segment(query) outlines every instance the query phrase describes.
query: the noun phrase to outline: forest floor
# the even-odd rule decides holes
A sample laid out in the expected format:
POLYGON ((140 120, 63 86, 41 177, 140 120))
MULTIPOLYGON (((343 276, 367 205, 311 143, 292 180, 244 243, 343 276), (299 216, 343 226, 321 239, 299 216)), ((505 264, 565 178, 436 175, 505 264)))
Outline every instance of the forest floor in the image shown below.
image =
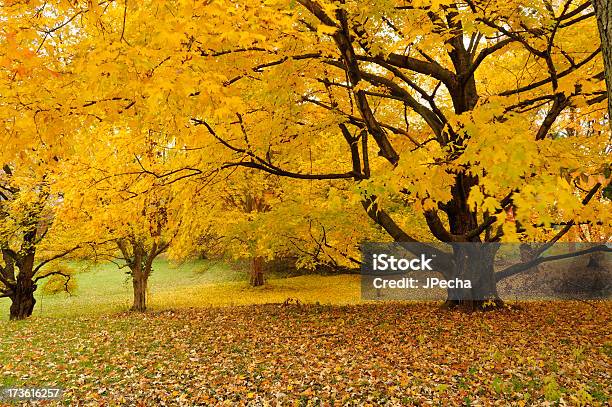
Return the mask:
POLYGON ((122 313, 66 318, 35 317, 27 321, 0 323, 0 387, 23 387, 54 386, 66 388, 60 404, 102 406, 125 405, 272 405, 474 405, 605 405, 611 401, 612 349, 611 324, 612 302, 536 302, 501 311, 468 314, 443 310, 433 304, 370 304, 339 306, 278 304, 155 311, 140 315, 122 313))

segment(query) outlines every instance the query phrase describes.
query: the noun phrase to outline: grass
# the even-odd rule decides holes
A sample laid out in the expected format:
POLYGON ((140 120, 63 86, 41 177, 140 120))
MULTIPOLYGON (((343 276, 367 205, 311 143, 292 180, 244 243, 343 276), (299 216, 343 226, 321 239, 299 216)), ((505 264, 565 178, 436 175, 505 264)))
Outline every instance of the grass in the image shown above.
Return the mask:
MULTIPOLYGON (((252 288, 246 283, 245 271, 226 263, 216 261, 200 260, 178 264, 162 259, 154 263, 153 273, 149 280, 149 292, 148 303, 151 310, 179 308, 276 303, 282 302, 289 298, 296 298, 303 303, 340 304, 354 304, 360 302, 359 275, 318 276, 313 275, 284 278, 278 275, 271 275, 264 287, 252 288)), ((130 277, 123 270, 119 270, 114 264, 103 264, 93 265, 82 263, 70 264, 78 270, 76 275, 77 287, 70 295, 63 293, 52 295, 43 295, 41 289, 36 292, 37 303, 32 317, 73 317, 81 315, 100 315, 125 311, 130 307, 132 300, 132 289, 130 277)), ((0 319, 8 319, 9 299, 0 301, 0 319)))

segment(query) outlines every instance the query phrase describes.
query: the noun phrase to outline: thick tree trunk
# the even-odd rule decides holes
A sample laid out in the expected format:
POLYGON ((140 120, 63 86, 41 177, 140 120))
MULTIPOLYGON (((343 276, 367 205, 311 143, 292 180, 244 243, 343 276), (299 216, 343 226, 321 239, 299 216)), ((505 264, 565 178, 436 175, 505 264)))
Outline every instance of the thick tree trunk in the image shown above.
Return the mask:
POLYGON ((33 312, 36 301, 34 295, 36 287, 30 280, 29 284, 17 284, 17 290, 14 295, 10 297, 12 302, 10 309, 10 320, 22 320, 31 316, 33 312))
POLYGON ((604 68, 606 81, 608 92, 608 107, 610 124, 612 127, 612 3, 608 0, 593 0, 593 3, 597 17, 601 41, 602 51, 604 62, 604 68))
MULTIPOLYGON (((451 308, 459 307, 468 310, 480 310, 491 309, 503 306, 503 302, 499 298, 496 286, 497 284, 494 272, 494 261, 498 248, 498 244, 482 243, 479 236, 474 236, 470 241, 453 244, 453 250, 455 266, 453 278, 461 280, 469 280, 472 288, 449 288, 447 292, 448 296, 444 306, 451 308)), ((446 207, 451 234, 458 236, 465 235, 478 227, 477 212, 471 210, 467 202, 470 190, 478 183, 478 178, 461 173, 457 175, 455 184, 451 190, 453 198, 446 207)))
POLYGON ((469 281, 471 285, 470 289, 465 287, 461 288, 448 289, 448 296, 445 306, 451 308, 461 308, 469 311, 495 309, 503 306, 503 302, 498 296, 496 279, 494 272, 494 261, 498 246, 497 244, 481 243, 459 243, 454 245, 454 258, 456 266, 454 278, 465 281, 469 281))
POLYGON ((13 289, 13 293, 10 297, 12 302, 10 308, 10 320, 22 320, 31 316, 33 312, 36 301, 34 295, 34 293, 37 287, 34 282, 32 276, 32 265, 26 259, 17 277, 15 285, 13 289))
POLYGON ((133 305, 131 308, 132 311, 141 312, 146 312, 146 301, 148 278, 148 274, 146 270, 142 270, 140 267, 136 267, 132 272, 133 292, 133 305))
POLYGON ((263 270, 264 260, 262 256, 257 256, 253 258, 250 273, 250 285, 254 287, 260 286, 264 285, 264 274, 263 270))

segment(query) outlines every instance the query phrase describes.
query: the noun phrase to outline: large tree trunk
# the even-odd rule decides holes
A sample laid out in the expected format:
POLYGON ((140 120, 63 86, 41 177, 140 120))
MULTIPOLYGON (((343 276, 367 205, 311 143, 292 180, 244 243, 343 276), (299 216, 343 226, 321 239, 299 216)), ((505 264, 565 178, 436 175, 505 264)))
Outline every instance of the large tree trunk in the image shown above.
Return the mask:
MULTIPOLYGON (((451 308, 459 307, 466 310, 489 309, 500 307, 504 305, 498 295, 494 267, 494 261, 498 248, 498 244, 482 243, 479 236, 475 236, 468 242, 454 243, 453 251, 455 266, 453 278, 471 281, 472 288, 448 288, 445 306, 451 308)), ((471 188, 478 183, 478 178, 461 173, 456 176, 455 185, 450 189, 454 197, 445 208, 449 219, 450 231, 452 235, 464 235, 478 227, 477 212, 471 210, 468 204, 468 198, 471 188)))
POLYGON ((12 303, 10 307, 10 320, 22 320, 31 316, 33 312, 36 301, 34 294, 37 287, 33 280, 34 254, 29 254, 23 258, 16 280, 16 283, 13 289, 13 293, 10 297, 12 303))
POLYGON ((10 298, 12 302, 10 309, 10 320, 22 320, 31 316, 33 312, 36 301, 34 295, 36 288, 36 286, 31 279, 22 279, 18 278, 18 279, 14 294, 10 298))
POLYGON ((264 273, 263 269, 264 261, 263 257, 259 256, 253 257, 250 273, 250 285, 254 287, 260 286, 264 285, 264 273))
POLYGON ((467 280, 471 282, 471 288, 448 288, 448 296, 445 306, 451 308, 460 308, 471 311, 492 309, 502 307, 503 303, 498 295, 497 288, 497 284, 494 272, 494 260, 499 246, 497 244, 485 243, 458 243, 453 246, 454 260, 456 265, 454 278, 461 280, 467 280))
POLYGON ((604 68, 606 81, 608 92, 608 102, 609 120, 612 129, 612 5, 609 0, 593 0, 593 3, 597 17, 601 41, 602 51, 604 62, 604 68))
POLYGON ((133 305, 131 308, 132 311, 141 312, 146 312, 146 299, 148 279, 148 273, 140 267, 135 267, 132 271, 133 295, 133 305))

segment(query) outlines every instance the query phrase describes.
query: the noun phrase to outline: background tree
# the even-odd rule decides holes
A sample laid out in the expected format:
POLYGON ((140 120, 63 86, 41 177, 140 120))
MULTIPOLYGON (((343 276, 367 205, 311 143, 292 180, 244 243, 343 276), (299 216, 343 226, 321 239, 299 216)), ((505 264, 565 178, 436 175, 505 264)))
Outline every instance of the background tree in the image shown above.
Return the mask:
POLYGON ((145 312, 147 307, 148 281, 153 271, 153 263, 157 257, 166 251, 170 245, 172 238, 166 206, 169 202, 161 198, 154 200, 153 196, 160 197, 150 190, 129 199, 117 192, 112 193, 106 188, 105 198, 100 199, 99 191, 93 185, 88 194, 76 196, 68 192, 66 198, 66 207, 62 212, 62 219, 69 224, 73 232, 89 238, 91 243, 88 249, 81 254, 81 258, 99 262, 109 261, 115 264, 121 269, 127 268, 133 286, 133 298, 132 311, 145 312))
MULTIPOLYGON (((224 210, 230 213, 237 213, 238 219, 242 218, 243 222, 255 222, 259 214, 270 211, 272 209, 274 194, 274 182, 268 177, 248 177, 247 184, 227 185, 227 191, 224 195, 225 206, 224 210)), ((249 284, 254 287, 260 286, 264 285, 264 266, 265 258, 257 249, 257 237, 264 233, 264 230, 260 230, 256 235, 244 233, 230 233, 233 239, 238 240, 243 247, 240 253, 246 252, 250 253, 251 261, 249 273, 249 284)), ((225 247, 230 247, 235 246, 227 242, 225 247)), ((236 257, 236 252, 232 257, 236 257)))
MULTIPOLYGON (((180 186, 181 193, 193 197, 189 205, 183 207, 181 212, 175 215, 181 219, 181 227, 169 254, 171 258, 185 259, 203 251, 207 254, 207 258, 221 258, 240 261, 249 259, 249 278, 261 280, 263 271, 276 271, 282 274, 319 272, 341 273, 361 265, 359 243, 368 239, 379 241, 389 240, 386 236, 373 227, 355 206, 355 197, 351 190, 338 188, 338 184, 331 183, 308 186, 264 173, 244 173, 237 171, 224 175, 224 182, 213 185, 209 184, 203 189, 196 183, 180 186), (200 239, 204 233, 214 233, 209 239, 200 239), (253 261, 258 258, 260 264, 253 268, 253 261)), ((409 218, 421 231, 423 224, 418 226, 414 215, 409 218)), ((427 240, 426 233, 418 235, 427 240)))
POLYGON ((148 280, 153 270, 153 263, 156 258, 167 250, 173 237, 168 232, 168 205, 170 200, 161 198, 150 190, 144 198, 137 203, 132 200, 127 202, 129 209, 124 207, 125 212, 120 209, 107 207, 106 210, 119 210, 122 215, 130 214, 129 218, 115 219, 107 225, 110 235, 119 250, 118 254, 114 255, 114 260, 124 264, 119 266, 128 267, 132 281, 133 291, 133 300, 132 311, 143 312, 147 309, 148 280), (134 214, 134 209, 140 211, 134 214))
POLYGON ((60 204, 58 195, 52 193, 49 174, 38 175, 39 168, 14 168, 10 165, 5 165, 0 172, 0 246, 2 257, 0 264, 0 296, 11 299, 10 320, 20 320, 31 316, 36 302, 34 294, 38 287, 39 281, 49 277, 58 276, 64 279, 64 287, 67 292, 72 282, 71 271, 65 267, 55 264, 56 260, 66 257, 78 249, 79 245, 71 245, 66 241, 58 243, 56 239, 59 232, 53 226, 56 207, 60 204))
POLYGON ((88 148, 73 156, 64 171, 79 175, 79 182, 75 184, 74 179, 63 179, 64 202, 61 217, 71 228, 94 243, 87 256, 96 261, 112 261, 121 268, 127 268, 132 281, 133 291, 133 311, 144 312, 147 307, 147 294, 148 280, 152 273, 154 260, 169 248, 181 220, 175 216, 177 209, 183 202, 177 202, 174 193, 170 188, 172 181, 167 179, 161 180, 152 175, 156 171, 162 172, 172 156, 164 147, 158 148, 151 141, 147 131, 142 136, 135 132, 121 133, 88 141, 88 148), (148 175, 142 171, 150 171, 148 175))
POLYGON ((130 270, 133 288, 133 304, 130 310, 141 312, 146 311, 147 305, 146 299, 147 295, 148 280, 153 270, 153 260, 166 250, 169 244, 162 241, 148 240, 143 237, 132 236, 117 239, 116 242, 121 254, 119 257, 130 270))

